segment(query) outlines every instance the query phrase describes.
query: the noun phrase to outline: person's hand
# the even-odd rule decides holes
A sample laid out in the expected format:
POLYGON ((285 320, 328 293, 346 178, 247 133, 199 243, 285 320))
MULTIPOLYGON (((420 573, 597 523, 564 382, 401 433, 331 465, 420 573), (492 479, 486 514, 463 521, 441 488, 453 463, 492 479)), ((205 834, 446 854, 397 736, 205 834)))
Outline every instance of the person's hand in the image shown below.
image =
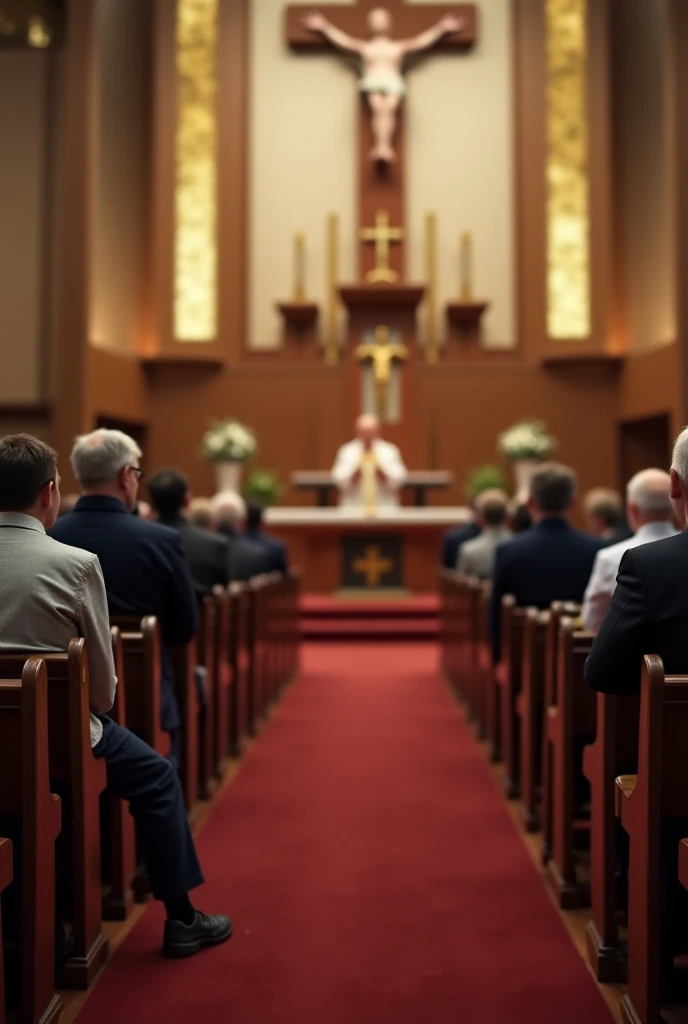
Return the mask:
POLYGON ((358 486, 361 480, 362 476, 362 472, 360 466, 352 475, 350 479, 350 486, 353 487, 358 486))
POLYGON ((302 26, 312 32, 323 32, 327 24, 327 19, 320 12, 311 12, 302 19, 302 26))
POLYGON ((461 31, 465 26, 466 23, 464 18, 457 15, 446 15, 441 21, 441 27, 445 33, 452 33, 461 31))
POLYGON ((382 469, 378 466, 376 469, 376 474, 378 481, 382 484, 387 484, 388 480, 387 476, 382 469))

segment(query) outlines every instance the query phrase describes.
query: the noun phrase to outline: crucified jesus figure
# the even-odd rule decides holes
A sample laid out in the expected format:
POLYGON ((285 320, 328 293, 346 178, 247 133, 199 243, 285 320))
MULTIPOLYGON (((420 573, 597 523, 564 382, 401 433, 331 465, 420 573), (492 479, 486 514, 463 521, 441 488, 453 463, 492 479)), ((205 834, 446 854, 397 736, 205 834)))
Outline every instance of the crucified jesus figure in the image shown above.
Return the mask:
POLYGON ((371 109, 374 146, 370 155, 373 160, 388 163, 395 160, 393 144, 398 110, 406 91, 403 70, 404 59, 430 48, 446 35, 462 30, 466 20, 456 15, 447 15, 434 26, 412 38, 401 40, 392 39, 392 15, 385 8, 375 8, 369 12, 368 21, 371 37, 367 40, 356 39, 332 24, 322 13, 313 12, 303 19, 304 28, 321 35, 342 51, 358 55, 363 66, 358 88, 367 98, 371 109))

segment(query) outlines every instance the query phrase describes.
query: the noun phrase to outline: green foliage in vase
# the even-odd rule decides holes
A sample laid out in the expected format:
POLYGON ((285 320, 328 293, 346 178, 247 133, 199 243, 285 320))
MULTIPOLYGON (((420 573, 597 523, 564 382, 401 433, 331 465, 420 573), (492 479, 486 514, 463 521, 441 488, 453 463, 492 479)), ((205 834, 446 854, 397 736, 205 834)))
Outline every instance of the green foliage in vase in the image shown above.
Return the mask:
POLYGON ((276 505, 282 495, 282 488, 278 476, 274 471, 267 469, 255 469, 249 476, 243 490, 244 499, 258 502, 265 507, 276 505))
POLYGON ((507 484, 504 474, 498 466, 490 464, 485 464, 474 468, 470 471, 465 490, 468 499, 472 502, 481 493, 486 490, 493 489, 506 490, 507 484))

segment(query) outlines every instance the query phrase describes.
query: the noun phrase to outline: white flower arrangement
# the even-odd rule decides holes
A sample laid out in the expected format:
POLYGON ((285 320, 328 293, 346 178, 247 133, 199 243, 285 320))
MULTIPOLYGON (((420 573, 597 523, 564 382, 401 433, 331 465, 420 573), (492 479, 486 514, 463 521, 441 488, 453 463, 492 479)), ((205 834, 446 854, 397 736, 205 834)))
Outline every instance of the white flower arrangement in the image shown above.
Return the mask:
POLYGON ((202 441, 202 451, 204 456, 211 461, 219 462, 223 461, 244 462, 251 458, 255 453, 257 448, 257 442, 254 432, 236 420, 227 419, 213 423, 204 435, 202 441))
POLYGON ((534 419, 527 419, 516 424, 499 434, 497 444, 498 451, 510 461, 523 460, 545 460, 557 446, 557 441, 547 430, 546 425, 542 421, 534 419))

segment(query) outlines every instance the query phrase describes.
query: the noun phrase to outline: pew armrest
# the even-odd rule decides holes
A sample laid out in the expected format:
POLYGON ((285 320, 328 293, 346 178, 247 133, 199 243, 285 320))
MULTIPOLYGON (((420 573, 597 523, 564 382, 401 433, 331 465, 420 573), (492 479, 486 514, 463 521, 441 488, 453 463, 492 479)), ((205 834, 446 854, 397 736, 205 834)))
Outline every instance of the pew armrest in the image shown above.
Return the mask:
POLYGON ((688 889, 688 839, 683 839, 679 842, 678 859, 678 875, 680 883, 686 888, 688 889))
POLYGON ((637 781, 637 775, 622 775, 616 778, 615 799, 615 812, 617 817, 622 817, 623 799, 629 797, 633 794, 637 781))

